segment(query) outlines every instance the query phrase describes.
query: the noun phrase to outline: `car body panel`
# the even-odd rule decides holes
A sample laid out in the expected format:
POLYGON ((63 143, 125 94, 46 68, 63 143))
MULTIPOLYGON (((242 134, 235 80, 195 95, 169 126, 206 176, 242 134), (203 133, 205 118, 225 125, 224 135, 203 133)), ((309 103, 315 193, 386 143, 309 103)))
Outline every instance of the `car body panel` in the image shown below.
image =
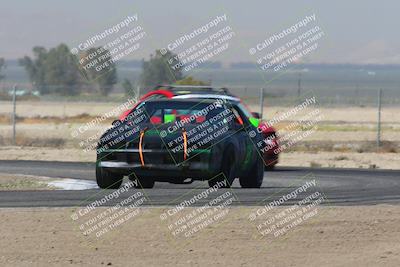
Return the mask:
MULTIPOLYGON (((164 120, 161 124, 151 124, 152 113, 165 112, 172 109, 182 110, 182 107, 201 105, 210 105, 219 100, 203 99, 158 99, 154 100, 143 100, 135 109, 144 109, 147 114, 146 120, 137 125, 129 124, 129 120, 124 120, 119 126, 122 130, 110 128, 105 134, 116 131, 123 136, 132 129, 136 129, 133 133, 119 142, 113 142, 111 146, 99 141, 97 166, 119 174, 128 175, 133 174, 141 176, 151 176, 160 181, 171 179, 184 179, 189 178, 203 180, 207 180, 219 174, 222 166, 223 156, 229 147, 235 154, 233 164, 238 166, 236 175, 241 175, 250 171, 259 154, 257 150, 251 142, 245 127, 255 129, 247 118, 243 118, 242 124, 236 122, 232 110, 236 108, 238 113, 242 112, 234 102, 227 101, 211 111, 208 115, 227 113, 232 113, 230 122, 226 117, 221 120, 226 128, 226 132, 222 132, 215 140, 210 141, 210 145, 191 150, 190 153, 185 154, 181 149, 167 148, 167 144, 173 143, 181 137, 181 129, 173 130, 171 134, 161 137, 161 132, 170 131, 178 121, 165 120, 165 114, 161 116, 164 120)), ((185 123, 183 127, 188 133, 203 122, 185 123)), ((119 140, 118 135, 110 139, 103 138, 99 140, 119 140)), ((181 117, 175 115, 175 119, 181 117)), ((216 129, 216 125, 210 124, 216 129)))
MULTIPOLYGON (((155 90, 151 91, 143 96, 133 108, 125 112, 120 116, 120 120, 124 120, 135 108, 138 105, 142 102, 153 98, 182 99, 222 99, 230 101, 234 103, 242 103, 242 108, 246 109, 246 113, 251 113, 249 109, 241 99, 231 94, 224 88, 217 89, 210 86, 197 86, 175 85, 160 85, 155 88, 155 90)), ((268 142, 267 149, 262 149, 262 157, 266 166, 272 167, 278 163, 280 150, 279 138, 274 127, 270 126, 265 122, 259 119, 253 117, 249 117, 250 123, 254 126, 259 128, 259 131, 268 142)), ((157 122, 155 118, 153 122, 157 122)))

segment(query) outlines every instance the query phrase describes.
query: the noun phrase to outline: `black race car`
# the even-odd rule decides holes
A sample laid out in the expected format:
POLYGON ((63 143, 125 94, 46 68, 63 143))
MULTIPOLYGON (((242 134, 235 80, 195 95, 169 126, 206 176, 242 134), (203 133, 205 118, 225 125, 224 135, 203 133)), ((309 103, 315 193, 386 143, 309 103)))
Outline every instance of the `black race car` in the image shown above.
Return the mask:
POLYGON ((262 158, 255 144, 262 139, 255 126, 251 123, 247 114, 237 102, 224 99, 154 99, 141 102, 122 120, 115 121, 112 128, 106 131, 100 139, 97 148, 96 179, 100 188, 119 188, 124 176, 128 176, 140 188, 153 188, 155 181, 175 183, 189 183, 195 180, 208 180, 209 186, 230 187, 235 178, 239 177, 241 186, 247 188, 259 188, 263 183, 264 166, 262 158))

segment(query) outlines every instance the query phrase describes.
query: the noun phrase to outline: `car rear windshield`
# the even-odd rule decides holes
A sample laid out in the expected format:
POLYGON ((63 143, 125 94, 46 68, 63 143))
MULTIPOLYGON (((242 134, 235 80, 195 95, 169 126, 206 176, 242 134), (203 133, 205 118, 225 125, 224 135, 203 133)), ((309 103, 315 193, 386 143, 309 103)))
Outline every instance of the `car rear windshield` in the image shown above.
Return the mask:
POLYGON ((185 123, 189 123, 194 124, 202 123, 207 120, 219 114, 224 112, 227 108, 221 103, 224 101, 218 100, 213 101, 215 102, 210 101, 204 102, 188 102, 172 101, 150 102, 144 103, 137 107, 144 110, 147 116, 147 122, 151 121, 150 122, 154 124, 169 123, 177 121, 185 121, 185 123))

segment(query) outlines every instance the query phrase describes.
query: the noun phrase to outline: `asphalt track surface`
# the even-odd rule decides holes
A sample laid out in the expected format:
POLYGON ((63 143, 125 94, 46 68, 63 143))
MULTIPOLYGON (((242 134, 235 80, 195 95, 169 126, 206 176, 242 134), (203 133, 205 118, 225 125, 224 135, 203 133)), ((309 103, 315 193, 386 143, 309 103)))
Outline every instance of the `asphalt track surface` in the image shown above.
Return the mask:
MULTIPOLYGON (((153 189, 130 189, 126 192, 121 193, 118 197, 108 200, 104 205, 114 205, 140 191, 145 195, 146 199, 143 205, 164 206, 173 206, 186 201, 197 199, 191 206, 201 206, 209 202, 213 197, 217 197, 228 191, 235 199, 232 205, 241 205, 245 206, 266 205, 274 200, 278 200, 310 181, 315 180, 316 184, 294 198, 287 199, 282 205, 292 205, 315 191, 325 197, 321 205, 359 205, 400 204, 400 170, 336 169, 324 168, 279 167, 274 171, 264 173, 264 182, 261 189, 242 189, 236 179, 231 189, 220 189, 216 192, 211 193, 207 198, 197 196, 208 189, 207 182, 196 181, 191 184, 179 184, 157 183, 153 189)), ((90 190, 63 190, 41 191, 0 191, 0 207, 49 207, 86 206, 94 201, 104 199, 116 190, 88 189, 90 190)), ((94 163, 69 162, 27 161, 0 161, 0 173, 35 175, 62 178, 70 178, 88 180, 95 180, 94 163)))

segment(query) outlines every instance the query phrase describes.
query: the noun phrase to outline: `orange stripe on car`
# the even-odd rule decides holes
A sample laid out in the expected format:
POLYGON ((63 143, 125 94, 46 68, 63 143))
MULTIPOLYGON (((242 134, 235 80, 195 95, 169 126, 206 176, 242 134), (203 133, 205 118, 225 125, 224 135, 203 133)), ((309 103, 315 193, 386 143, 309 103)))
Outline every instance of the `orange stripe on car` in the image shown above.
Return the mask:
POLYGON ((142 167, 143 166, 145 165, 144 161, 143 152, 142 144, 143 142, 145 131, 146 130, 142 130, 140 133, 139 148, 139 154, 142 167))
POLYGON ((187 133, 185 129, 183 127, 182 131, 182 134, 184 142, 184 160, 188 159, 187 158, 187 133))

